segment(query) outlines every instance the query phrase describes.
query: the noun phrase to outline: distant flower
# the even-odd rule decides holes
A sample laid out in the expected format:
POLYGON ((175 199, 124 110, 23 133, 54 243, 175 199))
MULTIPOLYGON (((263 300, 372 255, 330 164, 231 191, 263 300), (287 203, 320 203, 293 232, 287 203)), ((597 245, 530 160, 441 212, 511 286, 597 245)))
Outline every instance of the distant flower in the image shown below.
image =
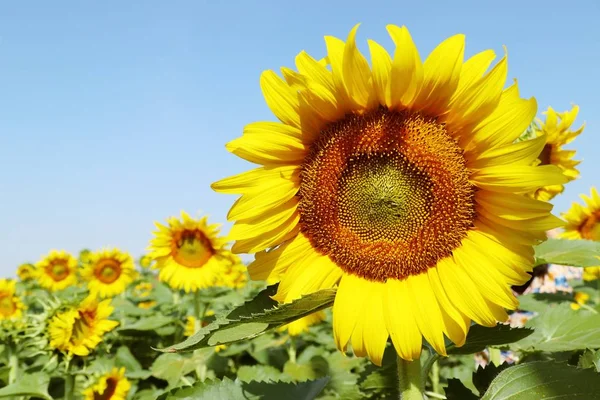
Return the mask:
POLYGON ((77 283, 77 260, 70 254, 64 251, 59 251, 53 250, 35 265, 35 276, 40 286, 51 291, 56 291, 64 289, 77 283))
POLYGON ((85 400, 125 400, 131 388, 131 384, 125 376, 125 368, 113 368, 111 372, 100 377, 96 383, 84 390, 83 395, 85 400))
POLYGON ((91 293, 97 294, 101 298, 111 297, 124 292, 127 287, 136 277, 137 273, 135 269, 132 257, 128 253, 122 252, 118 249, 105 249, 100 251, 90 253, 87 262, 83 264, 81 272, 82 278, 88 281, 88 287, 91 293))
POLYGON ((16 280, 0 279, 0 320, 13 320, 21 317, 24 306, 20 299, 16 295, 16 280))
POLYGON ((17 269, 17 274, 20 280, 23 281, 27 281, 33 278, 34 278, 35 271, 35 267, 34 265, 29 263, 24 263, 26 264, 21 264, 17 269))

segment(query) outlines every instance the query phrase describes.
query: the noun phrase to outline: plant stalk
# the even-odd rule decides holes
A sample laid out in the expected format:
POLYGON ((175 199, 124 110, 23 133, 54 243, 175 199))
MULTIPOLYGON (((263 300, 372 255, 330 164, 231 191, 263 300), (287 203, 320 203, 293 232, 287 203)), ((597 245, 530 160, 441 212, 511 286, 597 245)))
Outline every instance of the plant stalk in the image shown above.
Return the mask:
POLYGON ((194 298, 193 302, 194 310, 194 315, 196 318, 195 329, 195 333, 201 329, 204 316, 206 309, 205 305, 202 300, 200 294, 200 290, 196 290, 194 293, 194 298))
POLYGON ((75 400, 75 376, 71 372, 70 363, 71 365, 71 360, 69 360, 67 366, 65 370, 65 374, 64 378, 65 382, 64 396, 64 400, 75 400))
POLYGON ((399 400, 424 400, 422 381, 421 378, 421 369, 420 358, 413 361, 407 361, 397 356, 397 365, 399 396, 399 400))
POLYGON ((19 372, 19 362, 16 350, 13 343, 7 346, 8 352, 8 365, 10 369, 9 372, 8 383, 11 384, 16 383, 19 372))

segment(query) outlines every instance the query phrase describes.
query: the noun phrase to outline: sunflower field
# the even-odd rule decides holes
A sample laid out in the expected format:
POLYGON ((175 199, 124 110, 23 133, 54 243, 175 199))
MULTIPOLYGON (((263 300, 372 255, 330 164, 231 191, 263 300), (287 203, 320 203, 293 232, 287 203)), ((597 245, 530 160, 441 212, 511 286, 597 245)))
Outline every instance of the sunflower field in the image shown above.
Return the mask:
POLYGON ((118 248, 84 249, 75 255, 58 249, 16 268, 17 279, 0 279, 0 398, 25 399, 149 400, 154 399, 419 399, 600 399, 600 195, 594 187, 560 217, 552 215, 552 201, 578 174, 575 150, 563 148, 585 130, 573 125, 580 109, 538 111, 535 98, 521 99, 516 81, 507 87, 507 59, 488 49, 464 60, 465 35, 448 37, 422 60, 407 28, 390 25, 388 31, 396 48, 392 52, 369 40, 370 63, 356 46, 357 25, 344 40, 326 36, 326 58, 316 59, 302 51, 295 59, 296 67, 264 72, 259 79, 265 100, 278 122, 251 122, 240 137, 226 144, 227 151, 255 165, 248 171, 213 182, 212 188, 219 193, 238 195, 227 216, 234 226, 223 235, 220 221, 184 212, 155 223, 155 232, 149 232, 147 253, 133 255, 118 248))

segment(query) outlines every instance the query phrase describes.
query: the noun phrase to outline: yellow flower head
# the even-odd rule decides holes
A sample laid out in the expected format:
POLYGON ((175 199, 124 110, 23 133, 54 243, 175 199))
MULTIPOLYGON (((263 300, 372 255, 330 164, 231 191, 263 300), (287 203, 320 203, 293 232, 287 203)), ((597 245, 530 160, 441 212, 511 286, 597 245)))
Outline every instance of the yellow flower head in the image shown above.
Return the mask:
POLYGON ((124 292, 127 286, 136 278, 137 274, 132 257, 128 254, 117 249, 105 249, 97 252, 90 253, 87 263, 85 263, 81 271, 82 277, 88 281, 88 287, 91 293, 96 294, 101 298, 111 297, 124 292))
POLYGON ((20 280, 23 281, 27 281, 33 278, 34 276, 35 271, 35 267, 34 265, 29 263, 25 263, 20 265, 17 270, 17 274, 20 280))
MULTIPOLYGON (((561 147, 571 142, 574 139, 584 130, 585 124, 578 129, 574 131, 570 129, 579 112, 579 106, 573 106, 571 110, 560 113, 556 113, 550 106, 544 114, 546 115, 546 121, 537 120, 537 126, 533 129, 538 137, 545 135, 546 139, 546 143, 536 162, 542 165, 556 165, 561 169, 569 181, 576 179, 579 175, 579 171, 575 168, 580 162, 572 159, 576 152, 573 150, 565 150, 561 147)), ((548 201, 564 191, 564 186, 560 184, 542 187, 535 192, 535 198, 544 201, 548 201)))
POLYGON ((319 311, 299 319, 280 328, 279 327, 279 331, 283 331, 287 330, 290 336, 298 336, 304 333, 308 332, 310 326, 314 325, 324 320, 326 316, 324 311, 319 311))
POLYGON ((145 298, 150 296, 153 289, 153 284, 149 282, 142 282, 134 286, 132 295, 138 298, 145 298))
POLYGON ((230 263, 224 265, 222 270, 217 279, 216 285, 219 286, 229 287, 238 289, 244 287, 248 280, 247 270, 246 266, 242 263, 240 258, 234 254, 230 254, 230 263))
POLYGON ((588 281, 593 281, 599 279, 600 279, 600 266, 596 266, 594 267, 590 267, 584 268, 583 273, 583 280, 588 281))
POLYGON ((25 307, 21 301, 16 295, 16 280, 0 279, 0 320, 11 320, 20 318, 22 316, 22 312, 25 307))
POLYGON ((84 264, 89 262, 92 251, 89 249, 82 249, 79 253, 79 261, 84 264))
POLYGON ((111 372, 99 378, 97 382, 84 390, 83 395, 85 400, 125 400, 131 387, 131 384, 125 376, 125 368, 113 368, 111 372))
POLYGON ((590 196, 580 195, 585 204, 573 203, 571 207, 567 212, 562 214, 567 223, 560 237, 568 239, 585 239, 589 240, 600 241, 600 196, 596 188, 592 186, 590 196))
POLYGON ((574 295, 574 302, 572 302, 570 306, 573 310, 577 310, 581 308, 581 304, 582 305, 586 304, 590 297, 587 293, 581 292, 575 292, 574 295))
POLYGON ((51 320, 48 327, 50 339, 50 346, 63 352, 83 356, 88 355, 98 344, 102 342, 104 334, 114 329, 119 323, 115 321, 108 319, 114 309, 111 305, 111 300, 107 299, 99 302, 92 296, 88 296, 78 307, 69 309, 63 312, 57 313, 51 320))
POLYGON ((139 263, 141 267, 146 269, 151 267, 152 266, 153 260, 149 255, 145 255, 141 257, 140 256, 139 263))
POLYGON ((60 251, 53 250, 35 265, 35 276, 40 286, 51 291, 56 291, 64 289, 77 283, 77 260, 70 254, 62 250, 60 251))
POLYGON ((138 308, 143 309, 149 309, 154 307, 157 303, 156 301, 152 300, 150 301, 146 301, 140 302, 137 304, 138 308))
POLYGON ((561 221, 550 214, 552 205, 527 197, 542 186, 566 183, 566 178, 556 165, 532 166, 545 144, 545 138, 514 142, 530 124, 537 111, 535 99, 521 99, 516 82, 506 89, 507 57, 489 68, 496 55, 488 49, 463 62, 465 35, 448 37, 423 62, 406 27, 388 26, 388 30, 396 46, 391 56, 381 45, 369 40, 371 63, 359 52, 355 39, 357 28, 352 29, 346 41, 326 36, 327 57, 319 62, 302 51, 296 58, 297 71, 282 67, 283 80, 274 71, 263 72, 260 81, 265 100, 280 122, 258 122, 247 125, 242 136, 228 143, 226 149, 259 167, 212 184, 217 192, 241 194, 227 215, 235 223, 229 234, 235 253, 257 253, 255 261, 248 267, 251 279, 280 279, 276 300, 287 303, 303 295, 338 285, 333 310, 334 339, 339 349, 345 349, 350 342, 355 353, 379 365, 389 336, 401 358, 412 360, 420 355, 423 336, 439 354, 446 354, 444 335, 461 346, 472 320, 487 327, 507 319, 505 308, 514 309, 518 303, 508 286, 527 282, 533 259, 533 245, 546 238, 545 231, 561 225, 561 221))
POLYGON ((169 218, 167 226, 158 223, 154 224, 159 229, 153 233, 155 237, 150 241, 149 256, 156 261, 155 268, 160 270, 158 278, 177 290, 182 289, 186 292, 193 292, 203 288, 215 285, 224 265, 229 265, 229 252, 226 248, 227 242, 225 238, 218 236, 219 230, 219 224, 207 224, 207 216, 198 220, 192 219, 187 213, 181 212, 181 219, 174 217, 169 218))

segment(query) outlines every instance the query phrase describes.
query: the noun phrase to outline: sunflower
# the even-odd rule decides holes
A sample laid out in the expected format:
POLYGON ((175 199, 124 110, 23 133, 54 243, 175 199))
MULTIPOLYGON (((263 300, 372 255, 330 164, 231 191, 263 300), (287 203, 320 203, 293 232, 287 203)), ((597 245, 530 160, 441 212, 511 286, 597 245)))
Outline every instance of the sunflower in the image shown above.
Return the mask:
POLYGON ((21 317, 24 306, 20 299, 16 295, 16 280, 0 279, 0 320, 8 320, 17 319, 21 317))
POLYGON ((114 309, 111 305, 111 300, 107 299, 100 302, 93 296, 89 296, 78 306, 56 314, 51 320, 48 327, 51 347, 67 353, 82 356, 88 355, 98 344, 102 342, 104 334, 114 329, 119 323, 115 321, 108 319, 114 309))
POLYGON ((193 292, 203 288, 215 285, 223 267, 230 264, 230 252, 226 249, 227 239, 218 236, 219 230, 219 224, 207 224, 207 216, 198 220, 192 219, 188 214, 182 211, 180 219, 174 217, 168 218, 168 227, 159 223, 155 223, 158 230, 154 232, 155 237, 150 241, 149 256, 156 261, 155 268, 160 270, 158 278, 177 290, 182 289, 186 292, 193 292))
POLYGON ((83 395, 85 400, 125 400, 131 387, 131 384, 125 376, 125 368, 113 368, 111 372, 100 377, 96 383, 84 390, 83 395))
POLYGON ((454 35, 440 44, 423 63, 406 27, 387 26, 396 48, 392 57, 377 43, 369 40, 371 67, 355 45, 356 26, 345 41, 326 36, 327 57, 319 62, 302 51, 295 59, 298 72, 282 67, 283 80, 274 71, 263 72, 260 81, 266 103, 281 122, 256 122, 245 127, 243 136, 227 144, 227 150, 260 167, 217 182, 211 186, 218 192, 242 194, 229 211, 228 218, 236 221, 230 232, 234 252, 258 253, 249 268, 250 278, 264 280, 281 275, 276 299, 287 303, 305 294, 338 285, 333 310, 334 340, 341 351, 350 343, 354 353, 380 364, 389 335, 400 357, 410 361, 420 356, 423 336, 440 354, 445 354, 444 334, 460 347, 472 320, 487 327, 507 319, 505 308, 514 309, 518 303, 508 286, 527 282, 533 261, 533 245, 545 239, 545 231, 561 225, 561 221, 550 214, 551 205, 526 196, 540 187, 567 182, 558 166, 531 166, 545 144, 545 137, 514 143, 536 115, 536 100, 520 98, 516 82, 504 90, 507 73, 506 56, 486 72, 496 55, 489 49, 463 62, 465 35, 454 35))
POLYGON ((580 309, 582 305, 585 305, 588 301, 590 297, 589 294, 582 292, 575 292, 574 295, 573 301, 570 305, 571 309, 576 310, 580 309))
POLYGON ((580 198, 584 201, 585 205, 573 202, 571 207, 567 212, 562 214, 567 223, 563 231, 559 236, 568 239, 585 239, 589 240, 600 241, 600 196, 596 188, 592 186, 590 196, 580 195, 580 198))
POLYGON ((142 282, 134 286, 133 291, 133 295, 138 298, 145 298, 150 296, 154 287, 152 283, 148 282, 142 282))
POLYGON ((82 277, 88 281, 88 287, 91 293, 96 294, 101 298, 111 297, 124 292, 127 286, 135 279, 137 274, 132 257, 128 254, 117 249, 105 249, 100 251, 90 253, 88 260, 84 265, 81 271, 82 277))
POLYGON ((230 263, 224 265, 223 269, 218 277, 215 285, 220 286, 228 287, 237 289, 241 288, 245 286, 248 280, 248 278, 245 265, 241 263, 241 259, 235 254, 230 254, 230 263))
POLYGON ((325 311, 319 311, 309 315, 283 326, 278 330, 283 331, 287 330, 290 336, 298 336, 304 333, 308 332, 310 326, 317 324, 325 319, 325 311))
POLYGON ((27 281, 33 278, 34 277, 35 267, 33 264, 27 263, 25 263, 20 265, 17 269, 17 274, 20 280, 23 281, 27 281))
POLYGON ((77 260, 70 254, 63 250, 59 251, 53 250, 35 265, 35 275, 40 286, 51 291, 56 291, 64 289, 77 283, 77 260))
MULTIPOLYGON (((578 178, 579 172, 575 167, 581 162, 572 159, 576 152, 573 150, 565 150, 561 148, 576 138, 585 129, 585 124, 578 129, 574 131, 570 129, 579 112, 579 106, 573 106, 571 110, 559 113, 550 107, 544 113, 546 116, 546 121, 537 120, 533 130, 537 137, 546 136, 546 143, 542 151, 535 162, 541 165, 556 165, 562 170, 568 181, 571 181, 578 178)), ((540 188, 535 192, 534 197, 539 200, 548 201, 564 191, 564 187, 561 183, 556 185, 550 185, 540 188)))
POLYGON ((153 260, 150 256, 146 255, 140 257, 139 261, 138 261, 140 266, 145 269, 148 269, 152 267, 153 260))

